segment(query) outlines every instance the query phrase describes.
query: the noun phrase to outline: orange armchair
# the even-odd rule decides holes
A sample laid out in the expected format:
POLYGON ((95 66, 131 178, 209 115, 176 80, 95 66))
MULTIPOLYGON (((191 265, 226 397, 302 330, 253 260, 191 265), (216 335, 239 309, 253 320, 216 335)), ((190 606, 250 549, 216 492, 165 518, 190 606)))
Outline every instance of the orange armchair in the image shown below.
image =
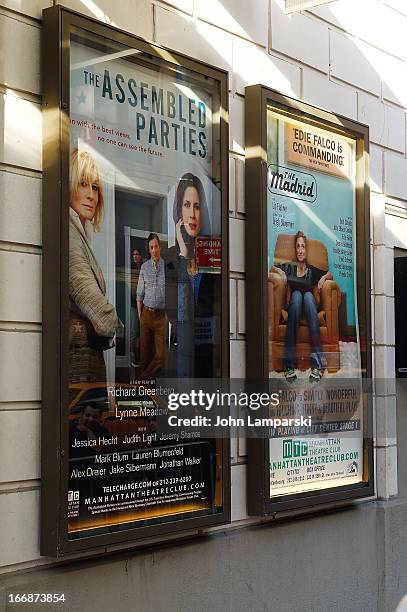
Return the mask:
MULTIPOLYGON (((268 277, 269 371, 282 371, 284 367, 284 355, 285 337, 288 314, 286 307, 286 288, 280 274, 273 272, 269 272, 268 277)), ((339 324, 338 311, 341 300, 341 292, 337 283, 332 280, 327 280, 322 287, 320 307, 318 313, 323 351, 329 372, 337 372, 340 367, 339 340, 339 324)), ((303 317, 300 322, 296 346, 296 365, 298 369, 304 370, 310 367, 311 342, 307 321, 303 317)), ((319 240, 307 239, 307 262, 325 273, 329 270, 327 249, 319 240)), ((276 265, 296 260, 294 240, 294 235, 279 234, 275 248, 274 261, 276 265)))

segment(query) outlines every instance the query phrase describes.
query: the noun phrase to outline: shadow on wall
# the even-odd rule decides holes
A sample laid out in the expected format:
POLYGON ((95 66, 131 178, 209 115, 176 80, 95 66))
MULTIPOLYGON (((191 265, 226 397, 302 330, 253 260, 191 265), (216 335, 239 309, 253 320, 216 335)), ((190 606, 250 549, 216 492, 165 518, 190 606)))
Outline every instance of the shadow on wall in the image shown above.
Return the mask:
POLYGON ((397 452, 398 474, 398 489, 399 497, 407 499, 407 447, 406 443, 407 429, 407 379, 399 378, 396 379, 397 413, 396 428, 397 426, 397 452))

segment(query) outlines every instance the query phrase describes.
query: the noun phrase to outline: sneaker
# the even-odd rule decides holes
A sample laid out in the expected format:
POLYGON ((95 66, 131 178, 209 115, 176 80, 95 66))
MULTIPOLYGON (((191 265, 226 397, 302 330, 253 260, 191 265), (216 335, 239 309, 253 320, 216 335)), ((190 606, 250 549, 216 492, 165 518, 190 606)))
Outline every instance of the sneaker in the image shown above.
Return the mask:
POLYGON ((323 370, 318 369, 316 368, 312 368, 310 374, 309 378, 309 382, 313 383, 314 382, 319 382, 323 375, 323 370))
POLYGON ((294 368, 286 368, 284 375, 286 380, 291 383, 295 381, 297 378, 294 368))

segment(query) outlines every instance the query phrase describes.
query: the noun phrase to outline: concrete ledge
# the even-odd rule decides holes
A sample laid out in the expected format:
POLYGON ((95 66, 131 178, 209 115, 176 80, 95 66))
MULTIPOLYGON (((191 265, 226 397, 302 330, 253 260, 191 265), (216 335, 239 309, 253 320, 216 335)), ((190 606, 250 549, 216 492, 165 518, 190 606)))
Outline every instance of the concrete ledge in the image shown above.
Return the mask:
POLYGON ((380 611, 393 609, 407 590, 407 535, 404 528, 407 518, 407 499, 396 499, 386 502, 371 502, 294 520, 270 522, 241 528, 219 530, 213 535, 139 551, 133 551, 22 573, 11 574, 3 578, 2 589, 17 592, 43 592, 66 593, 66 607, 55 606, 54 610, 87 611, 116 609, 122 612, 133 610, 136 601, 139 612, 173 612, 219 610, 229 611, 274 609, 306 612, 337 610, 342 612, 358 610, 380 611))

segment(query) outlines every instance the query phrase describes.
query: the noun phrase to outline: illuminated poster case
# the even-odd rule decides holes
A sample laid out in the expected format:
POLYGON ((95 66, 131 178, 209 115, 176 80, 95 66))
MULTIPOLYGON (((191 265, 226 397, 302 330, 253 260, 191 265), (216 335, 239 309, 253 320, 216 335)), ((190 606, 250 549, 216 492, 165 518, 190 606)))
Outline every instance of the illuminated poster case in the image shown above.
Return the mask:
POLYGON ((227 169, 227 73, 58 7, 43 12, 44 138, 43 163, 43 357, 42 498, 42 554, 55 555, 157 535, 221 524, 229 520, 229 442, 185 436, 160 437, 157 424, 167 413, 166 390, 158 386, 158 379, 227 378, 229 374, 228 318, 227 169))
POLYGON ((258 85, 246 88, 246 167, 247 373, 248 381, 259 380, 279 396, 279 406, 269 408, 272 425, 261 439, 248 438, 248 502, 250 514, 258 515, 373 495, 371 396, 370 277, 369 239, 368 127, 316 108, 258 85))

